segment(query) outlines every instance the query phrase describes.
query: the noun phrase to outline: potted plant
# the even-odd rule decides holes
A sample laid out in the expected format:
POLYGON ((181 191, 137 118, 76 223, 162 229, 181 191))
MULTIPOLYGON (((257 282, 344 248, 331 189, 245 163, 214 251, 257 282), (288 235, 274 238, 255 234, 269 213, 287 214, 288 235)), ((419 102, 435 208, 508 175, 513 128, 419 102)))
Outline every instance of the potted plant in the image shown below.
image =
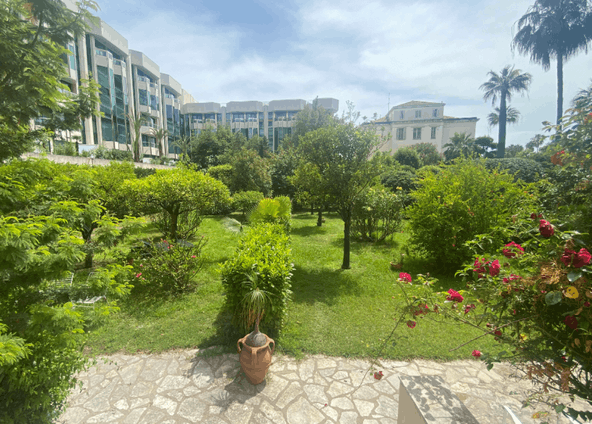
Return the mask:
POLYGON ((246 328, 250 328, 254 321, 255 326, 253 331, 237 341, 237 346, 241 367, 250 382, 255 385, 260 384, 264 379, 271 363, 271 359, 275 348, 275 341, 259 331, 259 324, 266 307, 271 307, 269 293, 258 287, 258 278, 257 274, 248 274, 246 280, 241 283, 245 288, 245 293, 242 304, 241 316, 246 328))

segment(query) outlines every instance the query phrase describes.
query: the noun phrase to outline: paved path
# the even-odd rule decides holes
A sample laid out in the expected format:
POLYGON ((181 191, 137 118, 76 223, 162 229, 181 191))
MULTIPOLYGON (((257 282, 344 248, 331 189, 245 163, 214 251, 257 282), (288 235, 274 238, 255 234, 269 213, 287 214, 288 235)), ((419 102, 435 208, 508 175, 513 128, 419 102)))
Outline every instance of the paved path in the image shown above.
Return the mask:
MULTIPOLYGON (((79 374, 84 387, 75 389, 69 399, 69 407, 58 422, 63 424, 100 423, 145 424, 172 424, 189 423, 222 424, 257 423, 308 424, 334 423, 347 424, 397 424, 399 375, 417 376, 440 375, 481 424, 503 422, 502 404, 510 407, 524 423, 533 423, 532 410, 520 408, 520 401, 530 387, 530 383, 510 378, 511 368, 501 365, 488 372, 481 361, 462 361, 443 363, 415 360, 410 362, 382 361, 374 368, 385 376, 379 381, 367 373, 370 361, 318 356, 311 356, 299 362, 289 357, 276 355, 265 381, 257 386, 251 385, 241 372, 237 353, 215 356, 197 355, 198 350, 184 350, 151 355, 115 355, 104 358, 86 372, 79 374)), ((551 415, 546 418, 549 423, 567 423, 567 419, 551 415)))

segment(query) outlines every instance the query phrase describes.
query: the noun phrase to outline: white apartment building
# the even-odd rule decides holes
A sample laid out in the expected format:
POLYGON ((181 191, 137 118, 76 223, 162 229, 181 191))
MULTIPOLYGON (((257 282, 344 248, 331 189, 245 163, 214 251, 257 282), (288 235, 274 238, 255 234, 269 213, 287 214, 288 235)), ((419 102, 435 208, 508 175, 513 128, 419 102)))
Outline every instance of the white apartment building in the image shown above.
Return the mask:
POLYGON ((380 150, 386 152, 393 152, 400 148, 412 146, 421 143, 430 143, 435 145, 439 152, 443 152, 443 147, 455 133, 465 133, 475 138, 477 117, 455 118, 444 115, 444 103, 438 103, 419 101, 411 101, 392 107, 386 116, 382 118, 363 125, 369 127, 374 127, 383 140, 380 150))

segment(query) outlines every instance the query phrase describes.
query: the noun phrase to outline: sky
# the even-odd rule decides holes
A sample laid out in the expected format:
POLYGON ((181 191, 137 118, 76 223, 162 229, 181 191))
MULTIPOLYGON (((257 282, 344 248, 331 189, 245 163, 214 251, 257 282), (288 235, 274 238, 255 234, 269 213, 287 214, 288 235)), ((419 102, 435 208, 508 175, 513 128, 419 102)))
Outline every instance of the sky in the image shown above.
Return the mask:
MULTIPOLYGON (((548 72, 511 49, 514 25, 535 0, 486 0, 388 1, 308 0, 297 1, 243 0, 208 1, 98 0, 101 10, 96 14, 127 39, 130 49, 141 51, 159 65, 161 72, 171 75, 199 102, 264 101, 299 98, 311 101, 316 97, 331 97, 339 99, 340 113, 346 108, 346 101, 352 101, 362 117, 384 116, 390 107, 413 100, 445 102, 444 115, 459 117, 477 117, 477 136, 490 135, 497 140, 497 128, 488 128, 487 115, 493 110, 491 102, 485 104, 480 86, 488 79, 488 71, 499 72, 508 64, 532 75, 530 90, 525 96, 514 95, 510 105, 521 112, 520 122, 508 126, 507 145, 516 144, 524 145, 536 134, 542 133, 542 121, 555 121, 557 88, 555 61, 548 72)), ((581 52, 564 64, 564 109, 569 108, 572 97, 592 83, 592 53, 581 52)))

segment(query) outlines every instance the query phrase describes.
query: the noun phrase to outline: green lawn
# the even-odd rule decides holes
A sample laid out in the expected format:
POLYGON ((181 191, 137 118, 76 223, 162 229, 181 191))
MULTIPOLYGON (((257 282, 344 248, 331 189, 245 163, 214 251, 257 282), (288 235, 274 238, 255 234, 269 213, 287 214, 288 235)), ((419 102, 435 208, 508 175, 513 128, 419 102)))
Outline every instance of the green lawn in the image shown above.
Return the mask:
MULTIPOLYGON (((295 270, 292 282, 293 295, 284 332, 278 340, 278 348, 284 352, 298 356, 309 353, 362 357, 374 355, 377 348, 390 333, 395 323, 399 289, 394 284, 398 273, 389 270, 389 261, 399 257, 400 250, 409 235, 400 232, 386 243, 378 245, 358 242, 352 243, 351 270, 340 270, 343 252, 343 222, 335 215, 328 215, 323 227, 316 227, 316 216, 305 213, 293 216, 291 236, 295 270)), ((234 350, 239 336, 229 324, 229 316, 222 311, 224 295, 217 267, 232 254, 239 237, 222 226, 222 217, 204 219, 200 232, 210 240, 204 251, 208 260, 200 276, 200 285, 195 293, 173 298, 147 296, 136 292, 122 304, 120 313, 109 318, 105 324, 90 334, 88 345, 93 353, 110 353, 123 350, 128 352, 149 351, 156 352, 177 348, 220 346, 229 351, 234 350)), ((381 356, 396 359, 416 357, 441 360, 468 359, 473 349, 484 351, 498 350, 498 346, 491 337, 483 338, 453 352, 449 350, 480 334, 467 326, 433 321, 427 315, 413 330, 402 324, 381 356)), ((413 274, 430 272, 429 262, 415 258, 407 258, 403 271, 413 274)), ((450 277, 442 277, 436 290, 461 289, 463 283, 450 277)))

